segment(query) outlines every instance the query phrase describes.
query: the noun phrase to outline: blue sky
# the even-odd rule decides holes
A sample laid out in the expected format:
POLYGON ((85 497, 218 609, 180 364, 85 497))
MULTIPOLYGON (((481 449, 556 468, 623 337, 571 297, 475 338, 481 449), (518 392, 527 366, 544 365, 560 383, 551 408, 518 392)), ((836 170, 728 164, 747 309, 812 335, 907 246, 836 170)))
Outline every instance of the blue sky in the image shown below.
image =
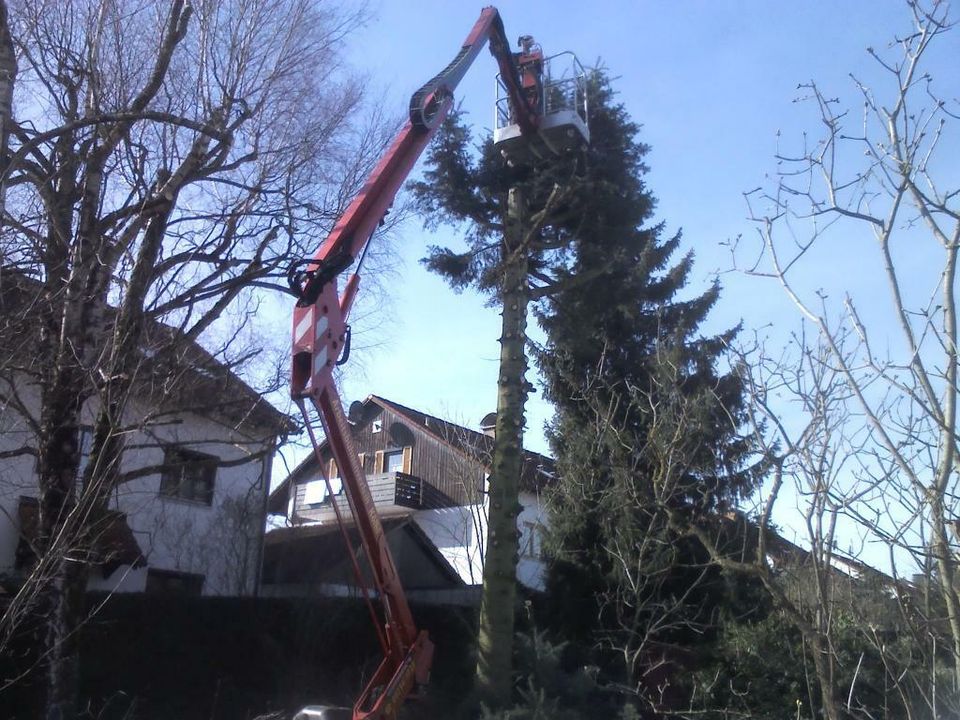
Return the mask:
MULTIPOLYGON (((617 80, 621 99, 642 129, 642 140, 650 145, 648 185, 658 199, 656 221, 664 221, 668 235, 682 229, 685 247, 697 256, 690 291, 700 291, 720 272, 725 291, 707 329, 718 329, 743 321, 747 330, 796 322, 796 315, 781 291, 772 284, 732 273, 728 240, 752 233, 742 193, 763 183, 765 175, 773 171, 778 131, 785 142, 794 142, 805 128, 816 130, 817 119, 805 105, 796 103, 798 84, 814 79, 830 92, 857 104, 849 71, 870 78, 874 66, 864 49, 871 45, 881 48, 909 19, 904 4, 890 0, 851 0, 844 2, 547 2, 526 0, 499 3, 509 39, 532 33, 548 54, 572 49, 587 66, 601 62, 617 80)), ((381 324, 376 332, 379 342, 344 379, 343 395, 348 401, 373 393, 471 425, 495 407, 499 315, 474 293, 457 294, 418 265, 428 243, 457 243, 453 228, 431 237, 414 219, 394 239, 399 271, 385 282, 387 294, 378 299, 381 324)), ((384 91, 387 105, 401 114, 409 94, 451 60, 482 8, 465 2, 383 0, 372 4, 371 24, 351 38, 350 61, 367 74, 372 88, 384 91)), ((456 93, 480 133, 492 127, 495 63, 485 50, 456 93)), ((546 452, 542 429, 551 414, 548 405, 533 394, 528 405, 527 446, 546 452)), ((837 263, 825 264, 813 282, 828 286, 858 282, 837 263)))
MULTIPOLYGON (((652 222, 664 222, 666 236, 683 230, 683 252, 693 252, 696 259, 688 292, 700 293, 718 276, 724 291, 704 330, 713 333, 743 322, 742 338, 764 336, 773 355, 800 326, 800 315, 777 283, 734 270, 730 242, 743 235, 742 249, 757 244, 743 193, 776 182, 778 150, 788 154, 823 135, 822 120, 799 86, 814 79, 825 95, 852 111, 846 127, 855 128, 862 100, 850 73, 871 86, 890 87, 866 48, 885 54, 895 34, 910 32, 910 11, 902 0, 770 0, 553 2, 508 0, 499 4, 509 39, 532 33, 548 55, 571 49, 589 66, 601 63, 616 80, 621 101, 642 129, 641 140, 649 145, 647 184, 659 202, 652 222)), ((457 294, 418 264, 429 244, 458 245, 456 228, 428 234, 415 217, 392 237, 395 271, 370 279, 360 326, 368 328, 340 386, 347 403, 372 393, 473 427, 496 406, 499 314, 475 293, 457 294)), ((482 5, 438 0, 371 0, 369 25, 349 38, 348 56, 374 98, 383 95, 386 111, 402 117, 411 93, 450 61, 479 15, 482 5)), ((822 297, 835 318, 848 295, 870 329, 872 344, 895 355, 902 347, 873 239, 848 223, 840 223, 798 269, 798 287, 808 299, 822 297)), ((909 226, 893 249, 895 263, 905 274, 906 307, 916 310, 928 301, 940 281, 940 249, 909 226)), ((478 133, 489 132, 493 122, 495 62, 484 50, 456 93, 478 133)), ((960 93, 960 76, 955 70, 960 51, 960 31, 940 39, 926 66, 955 111, 960 93)), ((552 409, 537 394, 528 401, 526 446, 548 453, 543 431, 552 409)), ((882 544, 858 545, 861 533, 848 523, 840 530, 843 548, 882 568, 890 563, 882 544)), ((960 138, 941 150, 937 175, 951 187, 960 187, 960 138)), ((784 530, 803 527, 796 509, 805 505, 792 489, 781 494, 775 519, 784 530)), ((306 449, 288 448, 273 470, 276 483, 306 449)), ((786 406, 783 419, 788 426, 799 422, 786 406)), ((856 154, 843 158, 855 168, 856 154)))

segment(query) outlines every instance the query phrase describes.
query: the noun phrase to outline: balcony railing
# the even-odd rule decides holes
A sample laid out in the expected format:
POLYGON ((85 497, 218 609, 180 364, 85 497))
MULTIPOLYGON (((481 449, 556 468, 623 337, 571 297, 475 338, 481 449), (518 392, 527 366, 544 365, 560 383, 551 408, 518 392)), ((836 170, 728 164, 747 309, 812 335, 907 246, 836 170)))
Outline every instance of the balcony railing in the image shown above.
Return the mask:
MULTIPOLYGON (((403 507, 417 510, 451 506, 453 502, 446 495, 416 476, 400 472, 389 472, 367 475, 366 479, 375 505, 378 509, 388 510, 392 507, 403 507)), ((319 503, 307 504, 298 504, 298 514, 305 519, 323 521, 335 518, 335 513, 329 496, 319 503)), ((342 489, 335 496, 338 507, 345 516, 350 516, 350 511, 345 494, 342 489)))
POLYGON ((395 474, 395 505, 417 509, 431 509, 451 506, 455 504, 448 496, 420 478, 406 473, 399 472, 395 474))

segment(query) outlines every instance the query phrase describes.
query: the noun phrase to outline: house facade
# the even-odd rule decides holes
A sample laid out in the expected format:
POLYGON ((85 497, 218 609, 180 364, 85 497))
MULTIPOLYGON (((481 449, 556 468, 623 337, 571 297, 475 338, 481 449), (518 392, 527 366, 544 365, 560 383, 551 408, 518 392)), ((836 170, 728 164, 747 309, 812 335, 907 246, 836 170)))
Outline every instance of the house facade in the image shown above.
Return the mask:
MULTIPOLYGON (((94 565, 88 584, 89 590, 125 592, 170 592, 200 595, 255 595, 262 558, 263 526, 270 483, 270 469, 278 438, 292 428, 289 419, 196 345, 178 356, 187 365, 179 371, 177 389, 154 382, 162 373, 145 372, 137 395, 128 403, 125 418, 125 448, 120 469, 125 480, 111 493, 109 512, 92 527, 83 551, 94 565)), ((36 560, 32 545, 38 526, 38 491, 34 455, 28 451, 36 445, 36 410, 40 407, 39 389, 23 373, 0 377, 6 388, 16 390, 18 403, 0 403, 0 581, 9 591, 28 576, 36 560)), ((90 461, 91 428, 98 408, 94 398, 82 408, 80 476, 90 461)), ((77 497, 84 491, 78 478, 77 497)))
MULTIPOLYGON (((479 432, 371 394, 363 403, 353 403, 350 414, 352 439, 392 549, 405 589, 412 598, 445 602, 477 602, 486 542, 487 491, 493 442, 493 417, 489 415, 479 432)), ((346 550, 337 522, 335 504, 351 529, 352 523, 336 465, 326 444, 320 447, 321 461, 310 455, 271 495, 270 512, 280 516, 279 526, 267 532, 262 592, 269 594, 301 594, 310 590, 334 594, 354 592, 346 550), (332 496, 328 491, 319 466, 330 479, 332 496)), ((533 589, 543 589, 544 567, 541 557, 541 536, 546 521, 541 502, 541 491, 553 478, 550 458, 526 451, 520 496, 518 581, 533 589)))

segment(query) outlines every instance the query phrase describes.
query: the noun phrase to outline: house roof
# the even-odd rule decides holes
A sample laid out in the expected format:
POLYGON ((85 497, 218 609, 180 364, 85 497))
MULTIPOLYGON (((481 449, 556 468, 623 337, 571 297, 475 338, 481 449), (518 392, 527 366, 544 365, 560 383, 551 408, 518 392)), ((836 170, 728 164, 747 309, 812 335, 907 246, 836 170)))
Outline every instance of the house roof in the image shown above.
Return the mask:
POLYGON ((234 422, 251 423, 285 434, 296 430, 297 424, 292 417, 281 412, 235 373, 230 365, 220 361, 195 341, 185 339, 179 329, 157 322, 151 322, 146 329, 143 350, 148 371, 143 378, 145 387, 151 395, 176 408, 196 408, 198 414, 209 412, 217 413, 234 422))
MULTIPOLYGON (((485 434, 373 394, 362 402, 363 408, 377 407, 390 410, 407 421, 412 430, 430 435, 459 454, 484 466, 489 473, 495 438, 485 434)), ((521 481, 521 489, 537 491, 555 480, 555 463, 550 457, 525 449, 521 481)), ((315 473, 316 457, 312 452, 271 492, 267 512, 282 513, 286 510, 287 490, 290 484, 315 473)), ((321 450, 326 448, 325 440, 321 445, 321 450)), ((490 414, 484 420, 489 422, 490 414)))
MULTIPOLYGON (((138 390, 152 399, 159 408, 194 412, 201 415, 218 415, 235 423, 249 423, 283 434, 293 432, 297 427, 292 418, 276 409, 259 393, 234 373, 232 367, 218 359, 195 341, 185 337, 182 331, 148 316, 144 325, 137 376, 138 390)), ((6 345, 6 353, 27 369, 36 362, 36 315, 27 310, 40 301, 41 283, 16 269, 0 266, 0 337, 6 345)), ((112 323, 117 309, 109 307, 105 322, 112 323)))
MULTIPOLYGON (((307 524, 270 530, 265 536, 265 567, 275 566, 277 562, 277 552, 305 552, 312 568, 335 568, 345 561, 344 542, 338 523, 307 524)), ((432 566, 449 584, 464 585, 462 578, 438 550, 407 511, 406 513, 382 517, 383 530, 388 537, 400 533, 406 534, 422 552, 432 566)), ((344 524, 351 550, 355 555, 361 548, 359 533, 353 518, 344 518, 344 524)), ((293 570, 304 576, 304 569, 299 567, 293 570)))
MULTIPOLYGON (((777 569, 803 565, 811 562, 813 555, 809 548, 805 548, 783 536, 777 529, 768 526, 763 530, 768 562, 777 569)), ((883 585, 907 587, 902 581, 877 568, 870 565, 849 554, 835 548, 830 548, 830 562, 833 570, 852 578, 877 581, 883 585)), ((758 521, 739 510, 730 510, 719 516, 720 522, 734 529, 734 534, 742 534, 744 530, 753 533, 759 533, 760 525, 758 521)))
MULTIPOLYGON (((311 522, 292 526, 276 527, 267 531, 264 536, 264 542, 268 545, 279 544, 295 539, 302 539, 314 537, 325 537, 329 535, 339 536, 340 525, 334 520, 333 522, 311 522)), ((385 531, 401 526, 408 520, 412 510, 402 508, 390 513, 381 513, 381 522, 385 531)), ((343 519, 352 539, 358 539, 355 522, 351 516, 345 514, 343 519)))

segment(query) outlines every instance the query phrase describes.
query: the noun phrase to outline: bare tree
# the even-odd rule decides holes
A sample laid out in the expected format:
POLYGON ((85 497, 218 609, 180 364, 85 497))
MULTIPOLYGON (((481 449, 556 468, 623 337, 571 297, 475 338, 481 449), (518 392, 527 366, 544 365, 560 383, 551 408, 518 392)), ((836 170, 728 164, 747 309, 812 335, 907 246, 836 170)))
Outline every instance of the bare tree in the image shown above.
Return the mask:
MULTIPOLYGON (((10 27, 7 7, 4 2, 0 7, 0 173, 6 175, 8 163, 8 151, 9 139, 13 114, 12 110, 14 85, 17 71, 16 49, 10 33, 10 27)), ((4 186, 0 183, 0 213, 5 213, 5 197, 4 186)))
MULTIPOLYGON (((830 362, 831 349, 815 335, 811 340, 802 332, 795 335, 790 347, 797 353, 768 356, 760 345, 739 359, 750 403, 751 423, 759 447, 765 447, 774 464, 767 492, 757 497, 757 512, 738 517, 749 541, 741 558, 726 557, 698 528, 688 526, 686 531, 698 537, 718 564, 728 570, 760 580, 775 608, 800 635, 813 673, 807 684, 809 712, 815 713, 819 707, 826 718, 869 717, 876 707, 866 707, 858 700, 855 668, 844 667, 838 627, 855 619, 881 635, 888 619, 878 606, 891 606, 889 595, 896 592, 898 585, 855 559, 862 547, 854 546, 860 538, 849 524, 843 528, 845 504, 856 501, 858 489, 846 480, 860 453, 870 450, 871 438, 856 422, 855 400, 844 377, 830 362), (773 522, 775 511, 798 535, 792 543, 776 532, 773 522), (863 607, 858 598, 878 590, 883 594, 875 606, 863 607), (845 553, 839 549, 841 538, 852 545, 845 553), (844 686, 853 674, 852 685, 844 686)), ((869 646, 868 639, 860 636, 855 644, 861 653, 869 646)), ((847 347, 846 339, 836 338, 838 345, 847 347)))
MULTIPOLYGON (((946 2, 907 3, 913 26, 884 50, 868 49, 882 80, 869 84, 852 75, 861 112, 845 110, 840 100, 812 81, 801 86, 822 122, 823 135, 817 139, 805 136, 799 149, 778 151, 778 171, 771 186, 747 194, 751 217, 756 222, 759 253, 747 271, 776 280, 796 306, 816 341, 798 341, 794 368, 785 373, 782 367, 762 381, 783 385, 800 410, 762 403, 767 420, 774 423, 786 452, 786 469, 802 482, 796 488, 811 554, 817 601, 809 612, 794 617, 806 636, 830 644, 834 546, 853 541, 859 549, 882 546, 894 580, 889 592, 899 599, 903 629, 898 647, 864 623, 862 632, 879 655, 908 715, 925 716, 956 712, 960 679, 960 602, 956 581, 958 544, 953 532, 957 510, 957 340, 956 269, 960 235, 959 191, 944 159, 956 150, 957 99, 939 95, 940 87, 926 67, 954 27, 946 2), (827 262, 836 263, 855 253, 857 269, 887 290, 885 299, 862 288, 825 288, 809 274, 827 262), (923 575, 926 609, 921 611, 906 576, 923 575), (953 676, 948 684, 937 680, 944 666, 953 676), (811 423, 797 433, 798 414, 811 423)), ((855 713, 847 693, 836 687, 833 649, 813 647, 826 713, 832 718, 855 713)), ((768 518, 777 494, 768 496, 764 516, 768 518)))
POLYGON ((29 584, 4 617, 5 630, 26 607, 47 618, 48 716, 71 715, 74 638, 88 568, 66 559, 105 510, 115 487, 159 468, 123 466, 126 438, 181 413, 235 400, 226 386, 221 397, 197 397, 184 377, 211 372, 214 358, 234 367, 256 350, 237 348, 235 332, 216 331, 231 308, 244 307, 252 290, 282 289, 289 266, 309 255, 356 188, 387 137, 382 128, 362 120, 364 84, 343 69, 341 51, 346 34, 359 27, 363 14, 305 0, 142 0, 132 3, 107 0, 0 2, 0 139, 7 143, 0 175, 3 221, 0 237, 0 290, 5 306, 0 406, 15 412, 34 440, 10 452, 36 457, 40 504, 39 562, 29 584), (80 492, 76 491, 81 413, 93 414, 93 441, 80 492), (153 408, 131 418, 133 398, 153 398, 153 408), (206 352, 196 343, 213 339, 217 345, 206 352))

